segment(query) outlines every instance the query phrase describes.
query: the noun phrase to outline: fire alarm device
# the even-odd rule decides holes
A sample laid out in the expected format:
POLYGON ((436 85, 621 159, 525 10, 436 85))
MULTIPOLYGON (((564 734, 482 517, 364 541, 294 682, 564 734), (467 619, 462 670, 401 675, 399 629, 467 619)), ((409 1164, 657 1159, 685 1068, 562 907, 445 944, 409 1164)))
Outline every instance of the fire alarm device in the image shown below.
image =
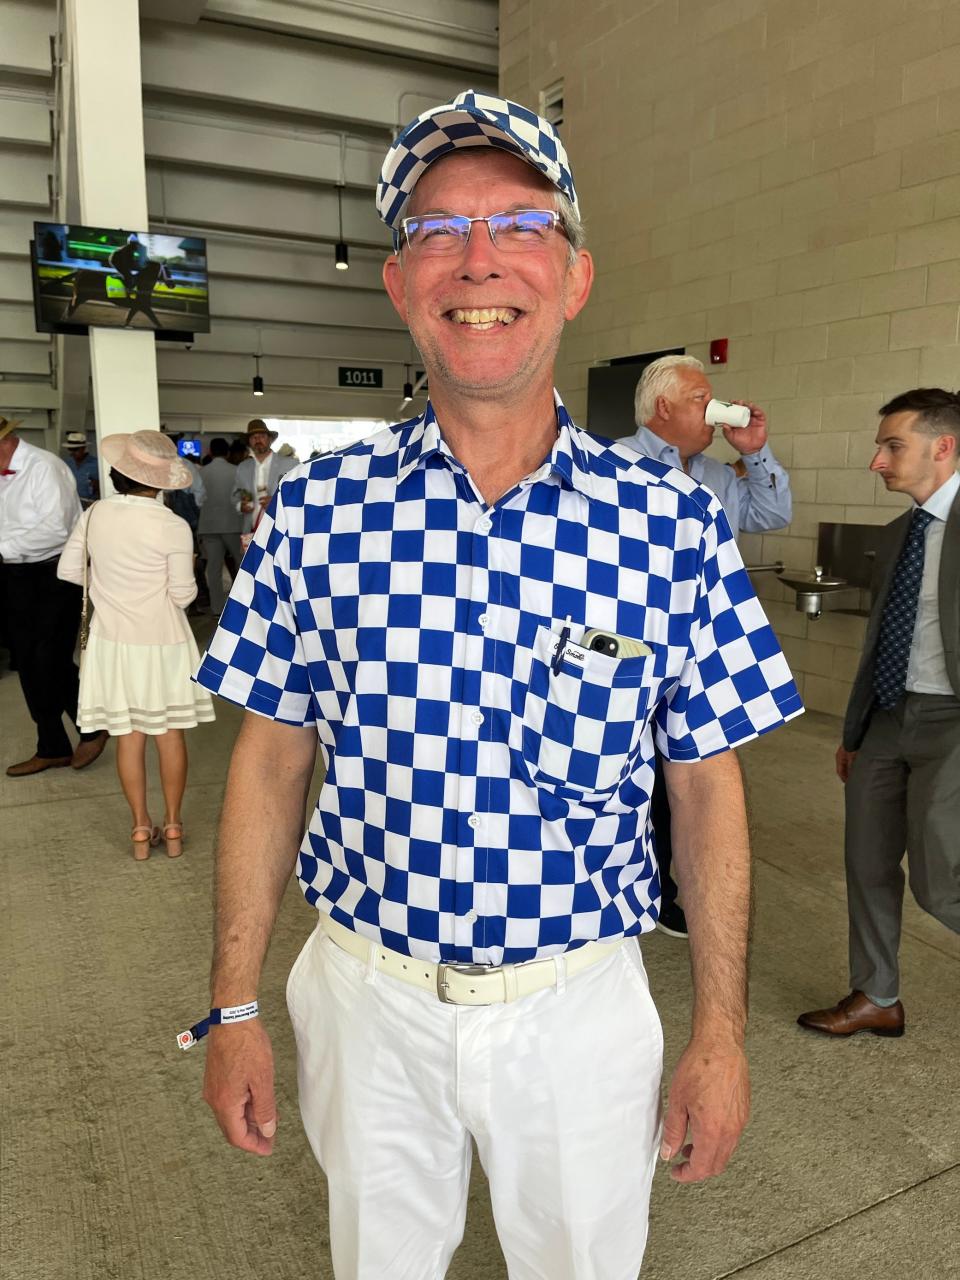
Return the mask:
POLYGON ((710 364, 726 364, 728 357, 728 339, 725 338, 721 339, 712 340, 710 344, 710 364))

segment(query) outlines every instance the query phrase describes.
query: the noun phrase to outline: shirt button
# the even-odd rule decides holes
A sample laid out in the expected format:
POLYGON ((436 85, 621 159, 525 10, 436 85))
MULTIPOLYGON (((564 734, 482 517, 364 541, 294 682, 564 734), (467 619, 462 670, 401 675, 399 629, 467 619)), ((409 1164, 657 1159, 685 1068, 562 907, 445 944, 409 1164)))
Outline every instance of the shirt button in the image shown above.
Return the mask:
POLYGON ((488 614, 483 613, 477 619, 478 623, 481 628, 485 628, 488 626, 490 619, 488 614))
POLYGON ((473 724, 479 726, 484 723, 484 714, 478 710, 474 710, 471 714, 470 718, 473 724))
POLYGON ((488 533, 492 527, 492 522, 489 518, 485 517, 478 521, 476 527, 476 531, 480 533, 488 533))
POLYGON ((481 820, 479 816, 475 814, 468 816, 467 823, 469 827, 475 830, 480 827, 481 820))
POLYGON ((469 923, 475 923, 478 918, 478 914, 476 910, 471 909, 465 916, 464 919, 469 923))

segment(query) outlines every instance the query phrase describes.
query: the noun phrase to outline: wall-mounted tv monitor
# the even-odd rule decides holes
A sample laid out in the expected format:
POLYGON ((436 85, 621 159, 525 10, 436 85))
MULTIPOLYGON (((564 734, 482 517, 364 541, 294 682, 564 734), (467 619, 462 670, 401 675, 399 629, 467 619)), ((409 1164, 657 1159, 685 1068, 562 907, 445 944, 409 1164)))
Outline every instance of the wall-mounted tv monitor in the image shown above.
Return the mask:
POLYGON ((200 459, 203 454, 202 442, 200 438, 191 438, 185 437, 178 441, 177 448, 179 456, 183 457, 200 459))
POLYGON ((160 338, 187 342, 193 333, 210 331, 206 241, 199 237, 124 231, 73 224, 36 222, 31 250, 33 285, 37 329, 42 332, 85 333, 90 326, 152 331, 160 338))

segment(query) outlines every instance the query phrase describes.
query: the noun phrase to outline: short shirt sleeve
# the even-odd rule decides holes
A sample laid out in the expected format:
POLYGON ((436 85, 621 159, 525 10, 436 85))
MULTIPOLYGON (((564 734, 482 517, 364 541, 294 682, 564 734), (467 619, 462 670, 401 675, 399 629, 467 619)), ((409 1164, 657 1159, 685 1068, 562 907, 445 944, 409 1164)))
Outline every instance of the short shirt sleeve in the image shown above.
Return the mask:
POLYGON ((294 603, 291 563, 299 563, 302 538, 304 482, 282 483, 260 521, 252 541, 244 557, 217 629, 193 679, 206 689, 263 716, 291 725, 304 726, 316 722, 315 706, 294 603))
POLYGON ((748 741, 800 714, 804 708, 781 648, 757 598, 720 504, 713 498, 706 514, 700 551, 700 578, 687 655, 679 676, 657 708, 655 734, 658 751, 672 761, 695 762, 748 741))

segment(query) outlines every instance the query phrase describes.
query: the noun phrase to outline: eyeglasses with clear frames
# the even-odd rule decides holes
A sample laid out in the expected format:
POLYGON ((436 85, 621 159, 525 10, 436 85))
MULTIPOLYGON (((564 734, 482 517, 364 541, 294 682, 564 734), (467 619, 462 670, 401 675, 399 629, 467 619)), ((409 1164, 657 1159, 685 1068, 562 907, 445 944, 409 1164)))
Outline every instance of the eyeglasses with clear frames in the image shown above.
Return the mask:
POLYGON ((486 223, 492 242, 498 249, 509 252, 529 252, 544 248, 555 230, 564 233, 558 212, 551 210, 524 209, 496 214, 481 218, 471 218, 461 215, 430 214, 402 219, 401 224, 404 240, 411 251, 419 255, 455 255, 461 253, 468 244, 474 223, 486 223))

